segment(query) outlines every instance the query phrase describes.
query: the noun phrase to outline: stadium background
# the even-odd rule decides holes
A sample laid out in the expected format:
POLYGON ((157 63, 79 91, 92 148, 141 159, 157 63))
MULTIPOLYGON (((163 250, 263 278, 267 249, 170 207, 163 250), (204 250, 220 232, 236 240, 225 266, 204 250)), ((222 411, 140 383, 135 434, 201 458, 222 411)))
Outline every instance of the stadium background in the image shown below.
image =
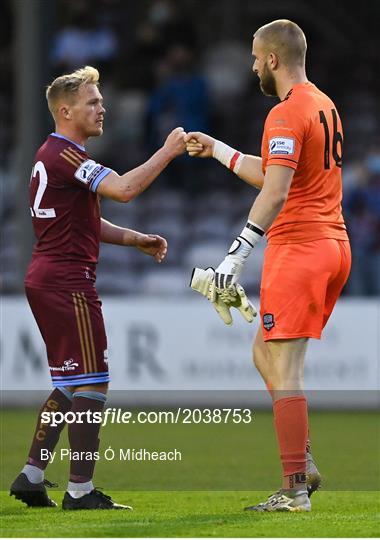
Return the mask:
MULTIPOLYGON (((5 388, 22 389, 27 381, 30 389, 50 387, 43 345, 23 295, 23 276, 34 242, 28 205, 28 181, 34 152, 53 128, 44 97, 44 88, 55 76, 89 63, 99 68, 107 113, 103 137, 89 141, 88 150, 96 159, 122 173, 145 161, 162 143, 171 129, 179 125, 186 130, 203 130, 248 153, 259 153, 263 120, 275 101, 263 96, 251 71, 251 42, 253 30, 273 18, 288 17, 300 23, 308 38, 308 78, 334 98, 344 124, 344 211, 352 243, 353 261, 351 276, 323 341, 311 343, 306 379, 312 390, 352 390, 369 404, 367 392, 377 388, 379 371, 380 211, 380 117, 376 22, 380 9, 378 2, 365 2, 366 9, 346 9, 345 2, 333 1, 311 5, 295 0, 280 3, 209 1, 34 0, 2 2, 1 33, 1 196, 0 217, 1 221, 2 363, 5 388)), ((224 257, 227 248, 242 226, 257 191, 239 180, 214 160, 197 160, 184 156, 174 161, 145 193, 127 205, 102 200, 102 215, 119 225, 164 235, 170 245, 167 259, 162 266, 133 249, 102 245, 97 286, 103 299, 109 338, 110 363, 115 389, 251 390, 264 388, 250 362, 251 327, 237 320, 233 329, 225 328, 208 306, 188 288, 191 267, 215 265, 224 257)), ((256 248, 242 279, 247 292, 257 301, 265 241, 256 248)))
MULTIPOLYGON (((239 509, 275 489, 280 471, 270 409, 270 400, 250 361, 250 346, 255 329, 236 317, 232 328, 224 327, 208 304, 188 289, 191 267, 217 264, 240 229, 257 192, 212 160, 177 159, 138 200, 125 206, 103 200, 103 215, 118 224, 166 236, 169 242, 168 260, 161 266, 131 249, 102 245, 97 287, 102 297, 109 339, 110 366, 115 399, 129 407, 189 404, 223 406, 249 405, 256 409, 253 425, 106 426, 102 435, 102 448, 124 444, 137 447, 179 446, 185 453, 184 467, 127 465, 101 461, 97 466, 97 483, 116 492, 114 497, 137 507, 131 518, 117 516, 111 521, 99 516, 68 521, 62 514, 28 513, 4 492, 1 501, 5 517, 2 522, 6 536, 90 536, 237 536, 372 536, 378 528, 374 515, 379 506, 373 491, 379 489, 379 421, 373 408, 378 405, 380 342, 380 117, 378 55, 378 26, 380 3, 374 0, 353 4, 337 0, 264 2, 252 0, 4 0, 0 7, 0 186, 1 241, 0 246, 2 420, 0 441, 1 489, 5 492, 25 457, 39 403, 49 391, 50 382, 42 341, 23 294, 23 276, 33 245, 28 196, 28 182, 34 152, 53 128, 44 97, 44 87, 58 74, 88 63, 99 68, 107 112, 104 137, 90 142, 89 149, 96 159, 121 173, 143 162, 161 143, 173 126, 204 130, 247 153, 259 153, 263 120, 275 102, 263 96, 251 71, 251 42, 253 30, 272 19, 285 17, 297 21, 308 38, 307 76, 334 99, 344 123, 344 210, 353 249, 353 267, 350 279, 322 341, 311 340, 306 369, 313 449, 324 476, 324 490, 314 498, 312 519, 264 516, 255 522, 239 509), (243 489, 265 491, 261 494, 243 493, 243 489), (172 494, 157 490, 176 490, 174 505, 172 494)), ((247 291, 257 301, 264 242, 252 255, 242 280, 247 291)), ((68 463, 59 462, 49 467, 49 474, 64 490, 68 463)), ((66 434, 60 444, 67 446, 66 434)))
MULTIPOLYGON (((9 1, 2 2, 0 59, 2 72, 0 107, 1 179, 1 270, 0 287, 3 294, 23 293, 23 273, 31 252, 33 237, 29 216, 27 191, 30 166, 35 151, 53 127, 45 102, 44 87, 57 75, 85 64, 95 65, 101 72, 101 87, 107 109, 104 136, 90 143, 89 148, 96 158, 121 173, 141 163, 160 145, 169 131, 175 126, 206 131, 247 153, 259 153, 263 120, 275 101, 263 96, 251 71, 251 40, 254 29, 272 19, 284 16, 296 20, 305 31, 308 41, 307 70, 309 78, 333 98, 341 114, 344 127, 344 208, 353 250, 353 270, 344 294, 348 296, 374 296, 380 293, 380 118, 377 23, 380 13, 380 4, 374 0, 348 9, 344 1, 323 1, 314 4, 293 0, 285 2, 168 0, 140 1, 102 0, 9 1)), ((194 265, 215 265, 223 255, 233 236, 239 231, 256 192, 212 160, 197 160, 184 157, 175 161, 150 189, 126 207, 106 200, 102 202, 103 215, 119 224, 164 235, 169 241, 168 259, 162 267, 155 266, 150 259, 134 250, 103 245, 99 266, 98 289, 101 294, 186 295, 189 272, 194 265)), ((252 258, 250 270, 245 272, 244 281, 249 294, 258 294, 263 243, 252 258)))

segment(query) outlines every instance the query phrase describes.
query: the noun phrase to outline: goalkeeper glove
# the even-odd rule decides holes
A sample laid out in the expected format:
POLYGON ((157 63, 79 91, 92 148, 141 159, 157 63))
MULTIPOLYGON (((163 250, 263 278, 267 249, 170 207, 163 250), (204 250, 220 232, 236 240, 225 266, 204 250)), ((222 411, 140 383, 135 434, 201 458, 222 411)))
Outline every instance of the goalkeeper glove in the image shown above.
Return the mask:
POLYGON ((232 324, 232 318, 229 309, 217 295, 214 279, 215 273, 212 267, 206 269, 194 268, 192 274, 190 282, 190 287, 204 296, 211 302, 218 314, 222 319, 225 324, 230 325, 232 324))
POLYGON ((216 288, 216 291, 219 297, 227 307, 233 307, 237 309, 248 322, 252 322, 254 317, 257 315, 257 311, 255 307, 249 300, 243 288, 240 284, 236 284, 224 289, 220 289, 216 288))
POLYGON ((252 322, 257 312, 246 296, 243 287, 240 285, 232 286, 227 289, 224 289, 221 295, 215 285, 214 274, 214 270, 211 268, 206 269, 194 268, 191 278, 190 285, 193 289, 205 296, 213 305, 215 309, 225 324, 232 325, 232 317, 230 311, 230 307, 236 307, 248 322, 252 322), (223 295, 227 301, 223 301, 223 295))

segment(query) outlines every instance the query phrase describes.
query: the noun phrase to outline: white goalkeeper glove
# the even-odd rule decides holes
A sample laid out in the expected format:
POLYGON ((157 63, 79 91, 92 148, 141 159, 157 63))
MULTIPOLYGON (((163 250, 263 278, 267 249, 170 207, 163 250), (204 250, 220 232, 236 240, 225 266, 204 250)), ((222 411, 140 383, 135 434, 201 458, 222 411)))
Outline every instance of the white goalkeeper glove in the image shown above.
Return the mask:
POLYGON ((232 318, 229 309, 217 295, 214 279, 215 273, 214 269, 210 267, 206 269, 194 268, 192 274, 190 282, 190 287, 204 296, 212 303, 215 309, 225 324, 230 325, 232 324, 232 318))
POLYGON ((223 290, 222 295, 218 294, 214 279, 215 271, 211 268, 205 269, 194 268, 191 278, 190 285, 193 289, 205 296, 213 305, 215 309, 225 324, 232 325, 232 317, 230 311, 231 306, 237 308, 248 322, 252 322, 257 313, 255 308, 249 301, 245 294, 243 287, 238 284, 223 290), (226 303, 223 299, 223 295, 226 300, 226 303))
POLYGON ((237 282, 241 274, 244 267, 245 259, 240 259, 231 255, 227 255, 223 261, 218 266, 215 271, 215 281, 216 287, 220 290, 227 288, 237 282))
POLYGON ((228 308, 233 307, 237 309, 248 322, 252 322, 254 318, 257 314, 257 311, 255 307, 250 301, 246 295, 244 288, 239 284, 235 284, 237 285, 232 285, 227 288, 221 290, 217 288, 216 289, 217 294, 220 299, 228 308))
POLYGON ((219 266, 215 269, 215 281, 217 289, 224 289, 236 284, 240 276, 247 258, 254 247, 262 237, 264 235, 264 231, 259 226, 249 220, 239 236, 235 239, 230 248, 228 254, 219 266))

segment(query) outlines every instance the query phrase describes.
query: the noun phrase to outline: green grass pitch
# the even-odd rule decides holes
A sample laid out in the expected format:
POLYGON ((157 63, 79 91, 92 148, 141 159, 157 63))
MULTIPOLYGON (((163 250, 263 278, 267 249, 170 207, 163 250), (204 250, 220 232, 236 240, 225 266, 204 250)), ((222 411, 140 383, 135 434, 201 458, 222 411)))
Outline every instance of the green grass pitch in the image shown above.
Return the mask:
MULTIPOLYGON (((132 426, 124 427, 107 426, 102 432, 102 446, 116 445, 127 437, 130 447, 180 447, 187 459, 181 464, 147 464, 98 462, 95 482, 117 501, 134 506, 134 512, 98 511, 64 512, 60 509, 29 509, 8 494, 8 487, 23 464, 34 427, 35 411, 11 410, 2 412, 1 433, 1 537, 378 537, 380 532, 379 515, 380 506, 379 491, 379 420, 374 412, 312 412, 310 416, 313 441, 313 450, 325 479, 324 489, 312 496, 312 513, 286 514, 279 513, 259 514, 241 511, 245 505, 261 501, 277 488, 280 471, 270 411, 258 411, 253 426, 233 426, 229 424, 213 433, 214 426, 177 425, 165 426, 132 426)), ((47 478, 59 482, 61 490, 66 486, 68 462, 56 462, 48 467, 47 478)), ((60 504, 64 491, 50 490, 51 496, 60 504)), ((67 444, 65 435, 61 443, 62 448, 67 444)))

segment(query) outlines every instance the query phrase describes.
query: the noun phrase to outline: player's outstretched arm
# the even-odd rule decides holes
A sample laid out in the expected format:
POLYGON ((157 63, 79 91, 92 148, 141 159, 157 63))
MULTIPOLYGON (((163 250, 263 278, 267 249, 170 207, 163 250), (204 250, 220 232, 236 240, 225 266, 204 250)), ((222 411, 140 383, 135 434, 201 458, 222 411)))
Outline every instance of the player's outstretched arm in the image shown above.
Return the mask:
POLYGON ((146 234, 130 229, 117 226, 102 218, 101 219, 101 233, 100 237, 102 242, 117 245, 134 247, 144 253, 153 257, 157 262, 161 263, 164 259, 167 253, 167 241, 158 235, 146 234))
POLYGON ((151 158, 141 165, 132 170, 127 172, 121 176, 114 172, 110 172, 99 184, 97 191, 100 195, 117 201, 126 203, 132 200, 146 189, 166 167, 174 158, 184 153, 185 149, 184 137, 185 133, 182 127, 178 127, 171 132, 167 138, 164 144, 151 158))
POLYGON ((262 171, 262 161, 261 157, 243 154, 220 141, 212 137, 201 132, 190 132, 185 136, 186 150, 191 157, 201 157, 199 158, 213 157, 234 172, 243 180, 249 184, 261 189, 264 181, 264 175, 262 171))

